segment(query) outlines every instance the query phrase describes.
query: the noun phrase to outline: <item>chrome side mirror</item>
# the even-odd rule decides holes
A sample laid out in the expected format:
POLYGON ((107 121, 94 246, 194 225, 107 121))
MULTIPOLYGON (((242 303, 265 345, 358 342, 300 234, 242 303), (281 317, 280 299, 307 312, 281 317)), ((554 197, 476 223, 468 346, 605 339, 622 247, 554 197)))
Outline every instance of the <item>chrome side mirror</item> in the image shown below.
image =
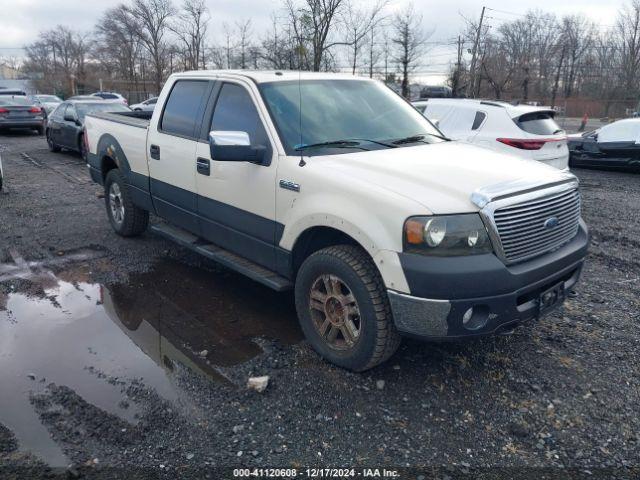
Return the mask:
POLYGON ((211 131, 209 135, 210 142, 215 144, 219 146, 251 146, 250 138, 247 132, 239 131, 211 131))
POLYGON ((209 135, 210 154, 212 160, 219 161, 246 162, 260 164, 264 163, 267 148, 262 145, 251 145, 250 137, 247 132, 237 131, 211 131, 209 135))

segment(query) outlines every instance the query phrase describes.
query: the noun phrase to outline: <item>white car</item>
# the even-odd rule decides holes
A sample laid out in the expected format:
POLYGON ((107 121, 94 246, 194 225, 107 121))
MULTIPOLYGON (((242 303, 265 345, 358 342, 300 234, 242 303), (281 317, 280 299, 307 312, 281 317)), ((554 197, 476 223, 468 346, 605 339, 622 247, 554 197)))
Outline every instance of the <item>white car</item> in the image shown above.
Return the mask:
POLYGON ((128 107, 128 101, 120 94, 113 92, 96 92, 90 95, 96 97, 98 97, 103 100, 114 103, 121 103, 128 107))
POLYGON ((47 115, 47 117, 62 103, 62 99, 55 95, 37 94, 39 95, 33 95, 30 97, 36 104, 44 109, 47 115))
POLYGON ((524 105, 515 106, 504 102, 464 99, 431 99, 424 101, 413 102, 413 105, 440 129, 448 138, 490 148, 496 151, 542 162, 562 170, 568 169, 569 152, 566 133, 559 127, 554 118, 556 112, 549 108, 524 105))
POLYGON ((518 323, 539 317, 561 303, 578 280, 587 249, 588 233, 580 215, 580 195, 577 179, 570 173, 443 138, 427 119, 379 81, 347 75, 305 72, 199 71, 172 75, 166 82, 151 118, 113 113, 88 114, 84 122, 91 179, 104 186, 106 215, 114 231, 122 236, 138 236, 148 228, 150 212, 164 219, 149 226, 152 231, 277 291, 292 290, 301 327, 312 347, 328 360, 342 367, 362 372, 386 360, 396 351, 402 334, 431 339, 470 337, 511 331, 518 323))
POLYGON ((130 108, 134 111, 152 111, 154 110, 158 100, 158 97, 154 97, 137 104, 130 105, 130 108))

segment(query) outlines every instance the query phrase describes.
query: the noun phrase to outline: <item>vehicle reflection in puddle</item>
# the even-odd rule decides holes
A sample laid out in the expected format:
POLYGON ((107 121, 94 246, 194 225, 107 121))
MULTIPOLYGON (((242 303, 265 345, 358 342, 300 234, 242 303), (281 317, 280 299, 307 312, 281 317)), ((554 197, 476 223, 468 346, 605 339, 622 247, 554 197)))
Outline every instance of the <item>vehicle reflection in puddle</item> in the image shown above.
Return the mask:
POLYGON ((183 396, 174 376, 177 364, 212 379, 226 382, 224 370, 261 354, 261 348, 253 339, 260 337, 288 344, 296 343, 302 338, 290 296, 276 294, 244 278, 228 273, 215 274, 169 261, 160 263, 152 272, 132 276, 127 284, 106 287, 90 283, 89 275, 65 272, 58 275, 56 281, 42 285, 44 293, 37 298, 20 293, 12 293, 0 299, 0 421, 15 432, 22 449, 32 452, 53 466, 63 466, 69 463, 38 418, 29 401, 29 394, 43 389, 50 383, 69 386, 87 401, 130 422, 134 422, 139 409, 133 402, 127 402, 121 386, 107 378, 138 379, 171 401, 183 396))

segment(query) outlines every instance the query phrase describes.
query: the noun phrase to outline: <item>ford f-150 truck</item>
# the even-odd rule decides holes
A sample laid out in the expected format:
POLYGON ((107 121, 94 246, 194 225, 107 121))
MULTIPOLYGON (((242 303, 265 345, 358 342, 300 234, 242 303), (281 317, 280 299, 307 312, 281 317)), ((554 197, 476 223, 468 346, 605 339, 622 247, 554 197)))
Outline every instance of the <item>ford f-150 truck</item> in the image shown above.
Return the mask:
POLYGON ((505 333, 524 321, 535 319, 561 303, 578 280, 589 243, 587 229, 581 218, 581 202, 577 178, 542 164, 447 140, 431 123, 403 99, 378 81, 334 74, 288 72, 200 71, 171 75, 152 114, 95 114, 87 116, 85 138, 91 177, 105 188, 106 213, 114 230, 122 236, 136 236, 147 230, 150 212, 163 219, 149 227, 155 232, 279 291, 293 289, 299 321, 309 342, 326 360, 359 372, 387 360, 398 347, 402 335, 437 340, 505 333))

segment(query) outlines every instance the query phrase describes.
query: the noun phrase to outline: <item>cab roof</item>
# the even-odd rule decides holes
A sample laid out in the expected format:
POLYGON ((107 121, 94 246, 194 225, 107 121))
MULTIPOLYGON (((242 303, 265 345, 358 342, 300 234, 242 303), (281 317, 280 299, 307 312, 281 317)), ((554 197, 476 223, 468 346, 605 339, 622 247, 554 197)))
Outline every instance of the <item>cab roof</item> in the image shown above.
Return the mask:
POLYGON ((195 77, 227 77, 248 78, 257 83, 261 83, 285 81, 310 80, 333 79, 356 80, 363 80, 372 81, 367 77, 354 76, 350 74, 300 71, 282 70, 216 70, 199 70, 174 74, 171 76, 176 78, 195 77))

